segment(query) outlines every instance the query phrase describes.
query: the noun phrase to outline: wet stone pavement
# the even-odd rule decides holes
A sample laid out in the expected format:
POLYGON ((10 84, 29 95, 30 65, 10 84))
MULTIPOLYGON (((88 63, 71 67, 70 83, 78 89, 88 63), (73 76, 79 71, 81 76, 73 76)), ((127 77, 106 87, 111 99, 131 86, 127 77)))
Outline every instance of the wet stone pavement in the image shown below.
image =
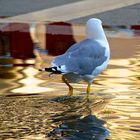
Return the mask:
POLYGON ((22 97, 14 96, 9 97, 0 97, 0 127, 1 125, 0 134, 0 140, 7 139, 35 139, 45 139, 45 138, 53 140, 60 139, 74 140, 81 139, 92 139, 99 140, 107 137, 109 133, 107 129, 103 126, 105 122, 99 119, 91 113, 97 109, 100 111, 105 107, 106 101, 102 99, 97 99, 91 102, 87 102, 81 96, 65 98, 63 97, 55 97, 48 99, 48 97, 42 96, 20 96, 22 97), (38 136, 39 138, 35 138, 38 136))

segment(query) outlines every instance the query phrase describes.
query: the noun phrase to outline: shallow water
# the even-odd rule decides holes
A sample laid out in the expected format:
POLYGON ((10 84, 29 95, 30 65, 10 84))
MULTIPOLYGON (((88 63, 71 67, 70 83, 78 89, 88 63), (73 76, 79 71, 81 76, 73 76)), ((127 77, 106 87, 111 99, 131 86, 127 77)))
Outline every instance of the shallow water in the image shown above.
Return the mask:
MULTIPOLYGON (((108 69, 95 79, 91 89, 90 101, 85 101, 85 90, 87 85, 83 82, 77 84, 73 84, 74 89, 74 97, 69 97, 65 96, 68 91, 67 87, 61 80, 61 76, 57 75, 50 75, 47 73, 42 73, 38 71, 38 68, 48 66, 53 57, 45 54, 45 51, 39 49, 35 49, 36 58, 24 61, 10 58, 11 57, 0 58, 1 65, 0 70, 0 137, 1 140, 60 140, 126 140, 140 140, 140 64, 140 40, 139 36, 129 36, 128 33, 123 34, 119 32, 119 34, 109 31, 108 36, 111 48, 111 60, 108 69)), ((80 40, 78 36, 76 40, 80 40)))

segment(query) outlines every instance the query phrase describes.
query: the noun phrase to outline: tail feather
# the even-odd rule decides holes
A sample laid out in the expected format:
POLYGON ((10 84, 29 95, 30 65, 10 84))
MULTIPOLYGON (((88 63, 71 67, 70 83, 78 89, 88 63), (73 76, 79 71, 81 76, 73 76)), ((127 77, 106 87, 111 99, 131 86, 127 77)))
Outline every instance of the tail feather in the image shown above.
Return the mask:
POLYGON ((39 69, 39 71, 52 72, 50 73, 57 74, 61 74, 62 72, 61 71, 56 68, 58 67, 51 67, 47 68, 39 69))

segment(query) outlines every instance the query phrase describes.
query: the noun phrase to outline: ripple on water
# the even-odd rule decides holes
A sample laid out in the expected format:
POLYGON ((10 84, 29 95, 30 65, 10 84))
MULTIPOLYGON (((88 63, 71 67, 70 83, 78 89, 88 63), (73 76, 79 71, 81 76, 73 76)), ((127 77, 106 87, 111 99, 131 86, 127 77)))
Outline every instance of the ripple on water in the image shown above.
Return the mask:
POLYGON ((40 136, 40 139, 46 138, 51 139, 88 139, 98 140, 99 139, 104 139, 108 136, 109 132, 104 126, 105 122, 95 116, 92 112, 94 110, 94 106, 100 112, 102 110, 105 103, 100 99, 93 101, 87 102, 81 97, 73 97, 69 98, 59 97, 59 101, 57 98, 50 98, 49 100, 47 96, 38 96, 28 97, 24 96, 20 97, 16 96, 17 97, 1 97, 0 108, 0 127, 1 125, 0 134, 0 139, 13 138, 13 139, 24 138, 31 139, 35 136, 40 136))
MULTIPOLYGON (((48 56, 42 51, 36 50, 36 58, 33 60, 36 65, 16 65, 19 67, 13 67, 14 63, 25 62, 12 59, 7 57, 3 59, 0 59, 1 64, 0 71, 0 89, 1 93, 0 100, 0 140, 44 140, 48 139, 53 140, 57 140, 61 139, 68 140, 80 140, 85 139, 90 140, 106 140, 104 139, 113 140, 140 140, 140 73, 139 74, 140 66, 140 51, 139 49, 140 41, 139 37, 126 36, 122 36, 110 37, 108 38, 111 50, 111 57, 110 64, 107 70, 103 72, 100 76, 96 78, 91 88, 91 99, 88 103, 83 99, 85 90, 87 85, 83 83, 73 85, 75 89, 75 96, 70 98, 65 96, 61 97, 59 96, 66 95, 67 89, 60 79, 60 76, 53 76, 49 77, 47 73, 40 73, 37 69, 41 67, 49 66, 52 59, 52 56, 48 56)), ((77 39, 80 40, 82 36, 77 36, 77 39)))

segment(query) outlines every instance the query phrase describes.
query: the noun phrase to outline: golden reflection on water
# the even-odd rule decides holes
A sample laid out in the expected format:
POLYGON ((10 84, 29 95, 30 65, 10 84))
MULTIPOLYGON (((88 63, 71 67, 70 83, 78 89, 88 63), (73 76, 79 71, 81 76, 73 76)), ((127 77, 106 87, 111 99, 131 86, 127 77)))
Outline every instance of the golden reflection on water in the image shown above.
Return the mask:
POLYGON ((22 69, 22 74, 23 72, 24 78, 19 80, 18 79, 18 84, 19 82, 22 86, 15 89, 12 89, 11 92, 14 93, 28 93, 26 94, 31 93, 37 93, 48 92, 53 91, 53 89, 45 87, 38 86, 42 83, 43 83, 44 80, 42 80, 36 77, 37 73, 38 75, 38 70, 37 70, 32 67, 27 67, 22 69))
MULTIPOLYGON (((85 139, 95 138, 95 140, 99 139, 103 140, 108 137, 108 140, 140 140, 140 71, 140 52, 139 50, 140 40, 137 36, 136 38, 109 38, 111 49, 111 57, 110 64, 107 70, 103 72, 100 76, 96 78, 91 90, 91 99, 88 103, 83 99, 85 91, 87 85, 82 82, 79 84, 72 84, 75 88, 75 96, 71 98, 64 97, 68 90, 66 85, 61 81, 61 77, 57 75, 52 75, 50 78, 47 73, 41 73, 37 70, 42 66, 48 66, 53 57, 49 57, 44 54, 37 53, 36 63, 35 66, 0 68, 0 87, 1 91, 0 102, 0 139, 21 140, 25 139, 29 140, 63 139, 68 139, 85 137, 85 139), (109 131, 109 137, 107 136, 109 131)), ((33 61, 28 60, 29 64, 33 61)))

